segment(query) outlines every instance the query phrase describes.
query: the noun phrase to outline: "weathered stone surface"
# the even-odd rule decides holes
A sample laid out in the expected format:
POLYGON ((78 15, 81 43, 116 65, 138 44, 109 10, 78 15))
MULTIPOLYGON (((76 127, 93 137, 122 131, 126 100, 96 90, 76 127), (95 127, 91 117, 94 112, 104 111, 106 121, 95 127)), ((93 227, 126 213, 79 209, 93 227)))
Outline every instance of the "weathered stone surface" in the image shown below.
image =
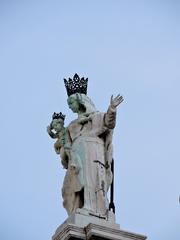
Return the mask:
POLYGON ((90 216, 89 211, 82 209, 78 209, 80 210, 75 213, 71 214, 62 225, 58 228, 56 232, 59 231, 60 231, 61 228, 67 224, 71 224, 75 225, 79 227, 83 227, 83 228, 87 226, 87 225, 91 223, 104 226, 104 227, 108 227, 116 229, 120 229, 120 225, 115 222, 115 216, 113 212, 108 212, 107 216, 109 217, 106 219, 105 219, 91 215, 90 216))
POLYGON ((63 193, 64 205, 69 215, 75 212, 77 208, 84 208, 93 213, 101 215, 101 217, 106 217, 108 211, 109 205, 107 197, 107 193, 111 184, 112 178, 111 168, 112 156, 112 140, 113 130, 115 126, 116 118, 116 108, 122 101, 122 97, 118 96, 115 98, 111 98, 110 104, 106 113, 99 112, 96 109, 90 98, 84 94, 76 93, 69 96, 68 101, 69 106, 72 111, 78 114, 78 118, 73 121, 68 125, 67 130, 71 147, 70 156, 68 160, 68 167, 64 181, 63 188, 63 193), (74 167, 72 169, 72 161, 74 167), (77 186, 81 186, 78 189, 77 186))
POLYGON ((121 230, 119 225, 115 220, 115 207, 113 201, 113 152, 112 141, 113 133, 116 123, 116 113, 118 105, 123 101, 123 97, 119 95, 110 99, 110 103, 106 112, 101 112, 97 111, 94 104, 90 98, 86 95, 87 91, 87 79, 81 78, 75 74, 73 79, 65 80, 65 85, 67 90, 68 96, 67 102, 70 109, 77 114, 77 118, 70 123, 67 127, 64 127, 64 122, 65 116, 61 113, 53 113, 52 121, 46 129, 51 138, 57 139, 54 145, 56 153, 60 155, 62 164, 66 171, 62 189, 63 204, 69 216, 67 220, 59 226, 52 238, 54 240, 67 240, 72 239, 76 240, 80 239, 89 240, 146 240, 145 236, 121 230), (111 185, 111 195, 110 205, 107 195, 111 185))
POLYGON ((67 221, 59 227, 56 232, 52 238, 52 240, 67 240, 72 239, 76 240, 80 239, 89 240, 145 240, 147 237, 139 234, 133 233, 108 226, 95 224, 94 223, 90 223, 86 226, 81 226, 81 227, 71 223, 68 223, 67 221))
POLYGON ((123 101, 123 97, 119 95, 114 98, 111 96, 110 103, 106 112, 101 112, 97 111, 95 106, 91 99, 86 95, 87 89, 87 81, 83 78, 80 79, 76 73, 73 79, 66 80, 65 84, 68 94, 67 102, 70 109, 77 114, 77 118, 70 123, 67 127, 64 127, 64 122, 65 116, 61 113, 54 113, 50 124, 47 128, 48 133, 52 138, 57 139, 54 145, 56 153, 60 155, 63 166, 66 170, 66 174, 64 179, 62 191, 63 204, 69 216, 79 208, 87 209, 92 214, 101 216, 103 218, 107 218, 107 214, 109 209, 109 202, 107 194, 112 182, 112 176, 111 167, 113 155, 112 142, 113 133, 116 123, 116 113, 118 105, 123 101))
POLYGON ((62 225, 61 225, 56 232, 52 238, 52 240, 60 240, 77 239, 86 239, 86 234, 85 236, 84 228, 76 226, 76 225, 66 223, 62 225))
POLYGON ((85 229, 86 235, 86 239, 93 240, 145 240, 146 238, 147 237, 138 234, 125 231, 112 228, 106 227, 99 225, 93 224, 89 224, 85 229))

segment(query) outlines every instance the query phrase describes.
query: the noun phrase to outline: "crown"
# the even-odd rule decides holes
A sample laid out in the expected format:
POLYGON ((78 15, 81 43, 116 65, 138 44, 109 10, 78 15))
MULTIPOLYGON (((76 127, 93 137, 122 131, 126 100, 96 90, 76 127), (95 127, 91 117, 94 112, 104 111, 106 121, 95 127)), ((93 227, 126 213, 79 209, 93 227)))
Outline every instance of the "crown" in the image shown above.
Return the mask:
POLYGON ((69 96, 76 93, 80 93, 87 94, 87 90, 88 78, 85 79, 84 77, 80 78, 77 73, 76 73, 73 78, 74 79, 69 78, 68 80, 64 79, 65 86, 67 91, 67 95, 69 96))
POLYGON ((55 119, 62 119, 64 122, 65 117, 66 116, 61 113, 63 112, 57 113, 54 112, 52 116, 53 121, 55 119))

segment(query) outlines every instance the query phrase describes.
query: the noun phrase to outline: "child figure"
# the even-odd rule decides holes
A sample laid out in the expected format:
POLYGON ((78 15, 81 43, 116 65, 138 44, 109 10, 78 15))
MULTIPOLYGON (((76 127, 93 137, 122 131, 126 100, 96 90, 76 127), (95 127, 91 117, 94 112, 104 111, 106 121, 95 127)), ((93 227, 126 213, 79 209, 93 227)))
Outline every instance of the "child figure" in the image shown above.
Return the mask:
POLYGON ((55 111, 52 117, 52 120, 50 124, 47 128, 47 131, 50 137, 57 140, 54 145, 55 152, 58 154, 60 154, 61 158, 62 165, 67 169, 68 167, 68 158, 69 156, 68 151, 64 151, 66 150, 64 149, 68 150, 70 148, 67 146, 66 139, 66 130, 64 126, 64 124, 65 114, 64 116, 61 112, 59 113, 55 113, 55 111), (65 146, 66 143, 66 147, 65 146))
POLYGON ((59 113, 53 113, 51 124, 47 127, 47 131, 50 137, 57 140, 54 145, 55 153, 60 154, 61 160, 61 162, 64 168, 67 169, 63 184, 62 193, 63 201, 64 199, 63 204, 69 214, 76 211, 77 205, 82 207, 83 203, 82 201, 81 205, 79 205, 81 194, 82 196, 83 182, 83 175, 82 166, 80 158, 71 148, 71 143, 69 138, 68 131, 64 126, 64 122, 65 116, 61 112, 59 113))

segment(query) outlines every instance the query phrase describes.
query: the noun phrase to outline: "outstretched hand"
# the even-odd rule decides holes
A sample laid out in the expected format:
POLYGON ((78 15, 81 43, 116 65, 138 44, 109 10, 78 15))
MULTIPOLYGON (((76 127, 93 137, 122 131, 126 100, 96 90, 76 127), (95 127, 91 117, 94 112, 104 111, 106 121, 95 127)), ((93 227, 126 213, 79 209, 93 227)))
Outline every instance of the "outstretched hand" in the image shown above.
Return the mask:
POLYGON ((112 97, 111 95, 110 106, 114 109, 122 102, 123 102, 124 99, 123 98, 119 93, 114 99, 112 94, 112 97))

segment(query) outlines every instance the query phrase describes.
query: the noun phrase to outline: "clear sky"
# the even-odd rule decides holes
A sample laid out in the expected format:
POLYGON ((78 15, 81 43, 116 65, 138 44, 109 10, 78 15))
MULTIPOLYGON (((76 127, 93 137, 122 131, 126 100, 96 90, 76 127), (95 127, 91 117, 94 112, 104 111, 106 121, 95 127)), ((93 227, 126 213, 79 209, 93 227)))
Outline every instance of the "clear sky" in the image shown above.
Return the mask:
POLYGON ((178 201, 180 193, 180 60, 180 2, 175 0, 163 1, 118 0, 60 1, 20 1, 0 0, 0 66, 1 148, 0 187, 1 191, 0 202, 0 240, 49 240, 58 226, 66 219, 67 215, 62 206, 60 190, 65 172, 62 168, 60 161, 53 148, 54 141, 49 138, 46 132, 46 127, 49 123, 53 112, 62 111, 66 116, 66 125, 77 116, 69 110, 66 102, 67 96, 62 78, 72 77, 76 71, 80 76, 89 77, 88 94, 95 103, 98 110, 105 112, 108 106, 111 94, 121 93, 125 100, 118 110, 117 123, 114 134, 115 186, 116 219, 122 229, 147 235, 149 240, 180 240, 180 205, 178 201))

